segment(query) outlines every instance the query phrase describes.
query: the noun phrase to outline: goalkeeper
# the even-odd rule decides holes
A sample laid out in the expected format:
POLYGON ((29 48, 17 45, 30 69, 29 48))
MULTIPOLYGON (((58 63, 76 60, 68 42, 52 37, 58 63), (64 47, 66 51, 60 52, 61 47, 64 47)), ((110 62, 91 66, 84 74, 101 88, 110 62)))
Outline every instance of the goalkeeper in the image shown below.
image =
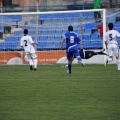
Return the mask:
MULTIPOLYGON (((79 52, 82 59, 88 59, 96 55, 106 55, 108 54, 104 53, 105 49, 102 51, 96 52, 92 50, 88 50, 80 49, 79 52)), ((75 55, 74 58, 76 58, 75 55)))
MULTIPOLYGON (((108 54, 104 53, 105 49, 103 49, 103 51, 96 52, 92 50, 87 50, 81 49, 79 50, 80 56, 82 59, 88 59, 96 55, 106 55, 108 54)), ((76 58, 75 55, 72 60, 73 62, 74 58, 76 58)), ((65 65, 66 68, 68 65, 65 65)))

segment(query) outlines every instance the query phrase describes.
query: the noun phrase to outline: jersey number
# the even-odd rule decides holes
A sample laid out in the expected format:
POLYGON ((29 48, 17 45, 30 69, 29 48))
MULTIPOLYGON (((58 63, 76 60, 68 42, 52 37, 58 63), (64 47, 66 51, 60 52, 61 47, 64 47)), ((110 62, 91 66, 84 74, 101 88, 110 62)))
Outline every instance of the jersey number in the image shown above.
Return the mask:
POLYGON ((29 46, 27 44, 27 40, 24 40, 25 44, 25 46, 29 46))
POLYGON ((70 39, 70 43, 74 43, 74 36, 71 36, 70 39))
POLYGON ((112 39, 112 34, 109 34, 110 42, 112 39))

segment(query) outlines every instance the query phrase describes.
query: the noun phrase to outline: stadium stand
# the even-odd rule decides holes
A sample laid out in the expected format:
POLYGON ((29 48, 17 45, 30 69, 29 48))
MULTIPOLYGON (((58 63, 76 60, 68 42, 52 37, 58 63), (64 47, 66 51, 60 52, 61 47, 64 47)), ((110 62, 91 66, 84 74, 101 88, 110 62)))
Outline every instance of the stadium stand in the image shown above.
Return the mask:
MULTIPOLYGON (((29 20, 29 22, 25 23, 26 22, 23 17, 19 15, 15 16, 0 16, 0 23, 3 23, 3 26, 0 27, 0 33, 3 34, 5 33, 5 27, 8 27, 12 28, 15 24, 17 29, 18 27, 19 29, 20 30, 16 29, 12 32, 11 36, 5 37, 2 36, 3 40, 4 38, 4 42, 0 43, 0 50, 7 50, 5 51, 12 50, 10 51, 17 50, 21 50, 19 43, 20 39, 23 34, 23 30, 26 28, 29 29, 29 33, 32 37, 34 41, 35 40, 37 39, 38 43, 37 50, 44 50, 44 49, 48 50, 55 49, 59 49, 61 42, 64 33, 67 32, 67 26, 71 24, 74 25, 74 30, 81 36, 83 44, 82 48, 88 49, 92 48, 93 49, 101 49, 102 47, 102 38, 100 38, 99 33, 97 30, 98 23, 94 20, 94 12, 82 13, 60 14, 44 14, 39 16, 37 36, 36 38, 36 20, 32 19, 29 20), (60 29, 56 29, 56 28, 58 25, 59 23, 60 29), (81 21, 79 20, 82 20, 82 24, 78 23, 81 21), (9 26, 8 26, 8 22, 9 22, 9 26), (52 24, 51 26, 49 25, 52 24), (23 23, 24 21, 24 25, 23 23), (82 34, 81 32, 82 30, 82 34), (4 44, 4 48, 3 46, 4 44)), ((115 10, 108 12, 107 17, 107 23, 111 22, 114 23, 114 29, 118 30, 120 33, 120 16, 119 11, 117 15, 115 10)), ((119 45, 120 47, 120 43, 119 41, 119 45)), ((64 47, 62 48, 65 48, 65 44, 64 47)))

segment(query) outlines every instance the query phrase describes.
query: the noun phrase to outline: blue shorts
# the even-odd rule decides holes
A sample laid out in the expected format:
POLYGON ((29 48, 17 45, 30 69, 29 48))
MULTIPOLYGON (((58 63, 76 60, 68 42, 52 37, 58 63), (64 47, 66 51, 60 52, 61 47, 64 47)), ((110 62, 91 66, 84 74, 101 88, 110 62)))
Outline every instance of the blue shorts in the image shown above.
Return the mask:
POLYGON ((68 60, 72 60, 74 56, 80 56, 80 55, 78 50, 72 50, 68 52, 67 53, 67 58, 68 60))

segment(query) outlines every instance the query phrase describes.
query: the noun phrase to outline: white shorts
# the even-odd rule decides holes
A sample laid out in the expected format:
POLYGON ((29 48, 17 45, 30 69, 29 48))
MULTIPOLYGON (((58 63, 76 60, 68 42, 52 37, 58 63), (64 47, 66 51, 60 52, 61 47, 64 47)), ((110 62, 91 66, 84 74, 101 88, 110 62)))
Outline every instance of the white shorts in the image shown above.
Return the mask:
POLYGON ((108 54, 109 56, 113 56, 118 57, 119 55, 119 49, 117 45, 118 44, 109 44, 108 47, 108 54))
POLYGON ((36 53, 26 53, 26 54, 28 58, 29 59, 33 59, 37 58, 37 57, 36 53))

